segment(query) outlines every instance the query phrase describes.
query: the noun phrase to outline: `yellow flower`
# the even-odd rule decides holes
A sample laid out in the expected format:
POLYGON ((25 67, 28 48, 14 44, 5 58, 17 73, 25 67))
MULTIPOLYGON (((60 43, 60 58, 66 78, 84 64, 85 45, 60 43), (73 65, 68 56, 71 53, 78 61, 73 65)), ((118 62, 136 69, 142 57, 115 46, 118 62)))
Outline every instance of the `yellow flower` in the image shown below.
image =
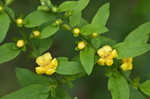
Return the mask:
POLYGON ((18 48, 22 48, 24 45, 24 40, 18 40, 16 44, 16 45, 18 48))
POLYGON ((16 21, 17 25, 22 25, 23 23, 23 19, 22 18, 18 18, 16 21))
POLYGON ((78 37, 80 33, 80 29, 78 28, 74 28, 73 31, 74 36, 77 37, 78 37))
POLYGON ((121 69, 124 71, 132 70, 133 68, 133 63, 132 65, 133 59, 131 58, 124 58, 126 59, 122 59, 122 62, 121 69))
POLYGON ((97 33, 92 33, 92 37, 94 38, 98 37, 99 34, 97 33))
POLYGON ((113 58, 116 58, 118 55, 116 50, 114 49, 112 49, 112 47, 108 45, 105 45, 105 46, 99 49, 98 49, 97 53, 100 57, 100 58, 97 62, 98 64, 104 66, 102 65, 112 66, 113 62, 113 58))
POLYGON ((33 32, 33 36, 35 37, 39 37, 40 35, 40 31, 36 30, 34 31, 33 32))
POLYGON ((52 59, 52 57, 50 53, 45 53, 44 55, 40 56, 36 59, 36 63, 40 66, 35 68, 37 74, 41 74, 52 75, 54 72, 55 74, 56 69, 58 65, 58 62, 56 58, 52 59))

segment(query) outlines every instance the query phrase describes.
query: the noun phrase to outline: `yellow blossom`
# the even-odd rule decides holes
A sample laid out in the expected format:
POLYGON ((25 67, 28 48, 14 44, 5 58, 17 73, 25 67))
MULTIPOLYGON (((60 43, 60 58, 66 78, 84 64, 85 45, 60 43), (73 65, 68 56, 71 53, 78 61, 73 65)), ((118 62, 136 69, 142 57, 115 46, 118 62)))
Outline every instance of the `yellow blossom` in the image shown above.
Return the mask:
POLYGON ((80 41, 78 44, 77 48, 80 50, 84 49, 86 46, 85 42, 84 41, 80 41))
POLYGON ((122 59, 122 62, 121 69, 124 71, 132 70, 133 68, 133 64, 132 63, 133 59, 131 58, 124 58, 126 59, 122 59))
POLYGON ((105 46, 99 49, 98 49, 97 53, 100 57, 100 58, 97 62, 98 64, 103 66, 104 65, 111 66, 113 63, 113 58, 116 58, 118 55, 116 50, 114 49, 112 49, 112 47, 108 45, 105 45, 105 46))
POLYGON ((39 37, 40 35, 40 31, 36 30, 34 31, 33 32, 33 36, 35 37, 39 37))
POLYGON ((17 47, 20 48, 24 46, 24 40, 18 40, 16 44, 17 47))
POLYGON ((55 74, 56 69, 58 65, 58 62, 56 58, 52 59, 52 57, 50 53, 45 53, 44 55, 40 56, 36 59, 36 63, 40 66, 38 67, 36 67, 36 72, 37 74, 41 74, 52 75, 54 72, 55 74))
POLYGON ((77 37, 78 37, 80 33, 80 29, 78 28, 74 28, 73 31, 74 36, 77 37))

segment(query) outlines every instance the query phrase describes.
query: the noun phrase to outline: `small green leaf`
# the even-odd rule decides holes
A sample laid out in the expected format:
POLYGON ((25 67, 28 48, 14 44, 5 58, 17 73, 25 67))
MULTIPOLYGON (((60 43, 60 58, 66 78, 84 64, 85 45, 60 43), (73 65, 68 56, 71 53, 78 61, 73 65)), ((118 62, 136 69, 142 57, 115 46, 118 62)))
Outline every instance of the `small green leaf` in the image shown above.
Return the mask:
POLYGON ((60 27, 56 26, 49 25, 43 29, 40 35, 40 39, 42 39, 50 37, 56 33, 59 29, 59 28, 60 27))
POLYGON ((91 39, 91 42, 93 46, 97 49, 101 47, 102 46, 107 45, 111 45, 112 47, 115 43, 116 45, 116 41, 113 40, 103 36, 101 36, 91 39))
POLYGON ((87 36, 92 34, 93 33, 99 33, 100 34, 108 31, 108 29, 104 26, 100 27, 97 25, 91 24, 87 24, 89 25, 86 25, 81 28, 81 32, 82 34, 87 36))
POLYGON ((59 62, 59 64, 56 71, 58 74, 65 75, 73 75, 78 74, 84 72, 84 71, 81 64, 79 62, 73 61, 68 61, 67 58, 59 58, 58 64, 59 62))
POLYGON ((18 49, 13 48, 15 47, 15 43, 6 43, 0 46, 0 64, 6 62, 7 62, 15 58, 17 57, 15 56, 18 56, 20 52, 20 50, 18 49))
POLYGON ((47 38, 45 39, 38 39, 32 40, 33 44, 35 45, 35 49, 33 50, 32 55, 35 57, 37 57, 44 53, 46 51, 52 46, 53 40, 52 38, 47 38))
POLYGON ((9 28, 10 22, 9 16, 5 13, 3 12, 1 13, 0 14, 0 43, 3 42, 7 34, 9 28))
POLYGON ((125 39, 123 42, 119 43, 116 45, 115 46, 115 47, 117 50, 119 54, 119 57, 117 58, 124 58, 131 57, 135 57, 143 54, 150 50, 150 46, 147 42, 149 38, 150 28, 149 30, 150 24, 150 22, 148 22, 146 23, 141 25, 130 33, 125 39))
POLYGON ((101 7, 99 9, 94 17, 92 21, 92 25, 93 24, 97 25, 101 27, 101 26, 105 26, 109 17, 110 11, 110 7, 109 9, 110 5, 111 4, 107 3, 105 4, 101 7))
POLYGON ((35 11, 31 13, 25 17, 24 22, 25 27, 31 28, 34 27, 41 25, 47 22, 55 20, 55 16, 51 13, 46 12, 42 11, 35 11))
POLYGON ((94 66, 94 62, 95 50, 94 49, 90 47, 86 47, 84 50, 80 51, 80 60, 83 67, 86 73, 89 75, 91 74, 94 66))
POLYGON ((145 94, 149 96, 150 96, 150 80, 148 80, 146 81, 140 85, 140 90, 145 94))
POLYGON ((59 6, 58 11, 61 12, 67 11, 71 11, 75 9, 78 3, 77 1, 67 1, 63 3, 59 6))
POLYGON ((33 84, 39 84, 50 85, 51 81, 51 79, 45 76, 39 75, 36 74, 26 69, 21 68, 17 68, 16 70, 16 74, 19 84, 23 87, 33 84))
POLYGON ((130 94, 129 89, 128 83, 124 77, 119 74, 118 74, 114 76, 112 76, 110 77, 108 83, 108 88, 111 92, 112 96, 112 99, 129 99, 129 92, 130 94))
POLYGON ((8 95, 1 98, 2 99, 17 99, 19 98, 24 99, 47 99, 47 98, 49 94, 50 88, 47 86, 39 85, 37 84, 33 84, 35 85, 31 85, 23 88, 19 90, 8 95))

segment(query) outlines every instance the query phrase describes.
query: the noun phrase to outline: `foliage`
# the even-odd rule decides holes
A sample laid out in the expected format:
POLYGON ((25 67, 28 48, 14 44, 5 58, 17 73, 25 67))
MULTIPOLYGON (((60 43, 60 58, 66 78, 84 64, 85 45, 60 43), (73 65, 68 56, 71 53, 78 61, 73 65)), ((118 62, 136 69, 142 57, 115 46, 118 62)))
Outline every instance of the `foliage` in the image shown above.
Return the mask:
MULTIPOLYGON (((103 60, 98 61, 98 55, 109 59, 104 59, 109 63, 111 59, 113 66, 105 66, 107 72, 105 74, 108 78, 108 89, 111 93, 113 99, 130 99, 134 94, 138 96, 146 99, 144 95, 150 96, 150 81, 148 80, 143 83, 135 79, 130 77, 130 74, 126 75, 127 71, 121 69, 122 64, 121 60, 128 58, 134 58, 143 54, 150 50, 150 46, 148 42, 150 30, 150 22, 146 22, 135 29, 121 42, 116 42, 116 41, 102 35, 108 32, 109 30, 106 25, 110 14, 110 3, 107 3, 101 6, 97 11, 91 22, 88 23, 82 16, 82 11, 86 8, 90 1, 91 0, 66 1, 61 4, 57 7, 52 4, 50 0, 40 0, 41 5, 37 6, 37 10, 31 12, 26 16, 15 19, 15 14, 12 9, 8 7, 9 2, 4 2, 0 1, 0 60, 0 64, 10 61, 14 59, 21 53, 26 53, 30 55, 31 60, 37 58, 50 49, 53 42, 54 35, 59 31, 59 34, 62 29, 72 34, 77 42, 82 41, 86 43, 80 46, 84 49, 76 48, 77 55, 73 58, 63 57, 57 57, 58 65, 56 59, 54 64, 51 60, 51 67, 53 64, 57 65, 54 70, 56 73, 50 76, 48 75, 39 75, 26 69, 20 68, 16 68, 16 76, 18 81, 22 88, 17 91, 2 97, 1 99, 16 99, 20 98, 27 99, 71 99, 71 97, 65 88, 65 84, 71 85, 73 80, 79 79, 79 78, 91 75, 95 66, 103 64, 103 60), (21 37, 17 40, 4 43, 11 23, 15 24, 15 26, 19 32, 21 37), (34 31, 30 33, 26 33, 26 29, 34 31), (35 30, 38 30, 40 34, 34 34, 35 30), (22 40, 23 42, 19 44, 18 40, 22 40), (97 36, 93 36, 93 32, 97 34, 97 36), (104 50, 102 50, 103 46, 105 46, 104 50), (113 58, 117 58, 114 61, 113 58), (78 29, 75 31, 74 29, 78 29), (134 90, 134 92, 130 90, 134 90)), ((128 61, 126 66, 128 66, 128 61)), ((77 97, 73 98, 77 99, 77 97)), ((51 56, 48 57, 51 58, 51 56)), ((126 67, 124 68, 130 68, 126 67)))

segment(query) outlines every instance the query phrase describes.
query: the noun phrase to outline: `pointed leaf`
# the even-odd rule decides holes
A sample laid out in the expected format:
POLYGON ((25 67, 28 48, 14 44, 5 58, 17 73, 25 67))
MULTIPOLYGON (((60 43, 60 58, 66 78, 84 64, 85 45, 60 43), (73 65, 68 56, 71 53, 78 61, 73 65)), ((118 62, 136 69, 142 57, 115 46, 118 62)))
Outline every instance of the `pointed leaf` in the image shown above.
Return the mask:
POLYGON ((36 74, 26 69, 21 68, 17 68, 16 70, 16 74, 18 81, 22 87, 28 86, 32 84, 41 84, 50 85, 51 81, 51 79, 45 76, 39 75, 36 74))
POLYGON ((0 14, 0 43, 3 42, 3 41, 5 38, 7 34, 9 28, 10 20, 7 14, 3 12, 1 13, 0 14))
POLYGON ((51 21, 55 20, 55 16, 51 13, 46 12, 42 11, 35 11, 31 13, 25 17, 24 22, 25 27, 31 28, 34 27, 41 25, 49 21, 51 21))
POLYGON ((109 17, 110 11, 110 7, 109 9, 110 5, 111 4, 107 3, 105 4, 101 7, 99 8, 97 12, 92 21, 92 25, 93 24, 97 25, 101 27, 101 26, 105 26, 109 17))
POLYGON ((111 92, 112 96, 112 99, 129 99, 129 88, 128 83, 123 76, 122 76, 118 74, 114 77, 115 76, 112 76, 110 77, 108 83, 108 88, 111 92))
POLYGON ((6 96, 5 96, 0 99, 19 99, 17 98, 26 99, 47 99, 47 96, 48 98, 50 88, 47 86, 40 85, 34 84, 36 85, 31 85, 23 88, 6 96))
POLYGON ((80 51, 80 60, 83 67, 86 73, 89 75, 91 74, 94 66, 94 60, 95 50, 94 49, 90 47, 86 47, 84 50, 80 51))
POLYGON ((54 35, 59 29, 59 28, 60 27, 56 26, 49 25, 43 29, 40 35, 40 39, 42 39, 50 37, 54 35))

